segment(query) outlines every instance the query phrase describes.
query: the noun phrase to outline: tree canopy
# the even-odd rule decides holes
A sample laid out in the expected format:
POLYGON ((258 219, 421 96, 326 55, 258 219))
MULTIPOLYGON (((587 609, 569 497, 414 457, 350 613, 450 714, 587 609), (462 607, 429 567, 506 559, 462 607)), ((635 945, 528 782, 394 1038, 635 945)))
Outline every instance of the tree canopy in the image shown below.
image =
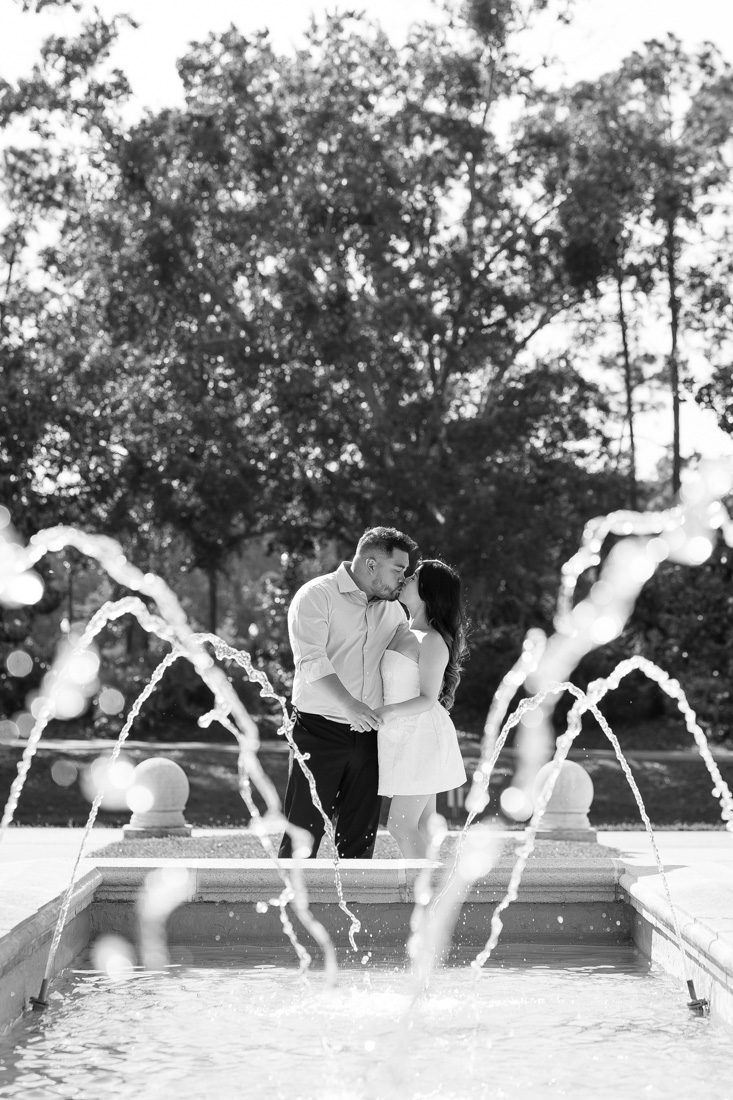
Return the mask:
POLYGON ((281 55, 265 32, 247 36, 234 28, 195 44, 178 63, 184 103, 130 118, 128 81, 108 60, 125 19, 87 18, 75 37, 49 39, 29 77, 0 87, 2 227, 0 231, 0 412, 0 496, 23 533, 53 522, 71 522, 120 537, 136 561, 181 583, 195 569, 208 579, 207 625, 217 627, 232 601, 232 563, 255 543, 289 563, 272 591, 286 594, 328 545, 345 554, 364 525, 389 521, 412 531, 425 552, 451 559, 465 575, 474 627, 477 708, 488 699, 488 685, 509 663, 528 625, 549 625, 559 569, 589 516, 676 490, 684 458, 679 427, 679 402, 692 389, 731 431, 731 268, 719 206, 730 198, 731 67, 712 46, 688 53, 675 38, 650 43, 597 81, 551 90, 515 56, 514 35, 523 22, 547 7, 567 19, 564 4, 471 1, 418 26, 399 49, 365 17, 339 12, 312 23, 302 49, 281 55), (658 379, 671 394, 670 485, 644 484, 636 453, 638 389, 658 379), (653 352, 642 335, 653 317, 669 331, 667 353, 653 352), (697 382, 692 351, 704 347, 714 371, 697 382))

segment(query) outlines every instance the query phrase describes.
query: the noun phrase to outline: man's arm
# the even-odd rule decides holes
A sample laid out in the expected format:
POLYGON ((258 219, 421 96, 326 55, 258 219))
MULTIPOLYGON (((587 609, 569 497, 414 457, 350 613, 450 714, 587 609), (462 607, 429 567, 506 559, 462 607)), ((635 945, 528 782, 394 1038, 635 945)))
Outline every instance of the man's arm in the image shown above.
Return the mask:
POLYGON ((360 731, 375 729, 380 725, 380 720, 371 708, 351 694, 339 678, 328 656, 326 648, 329 629, 330 606, 327 594, 323 589, 315 586, 296 594, 288 613, 288 628, 295 666, 308 684, 320 680, 319 687, 326 690, 353 729, 360 731))
POLYGON ((403 652, 410 653, 414 646, 414 639, 411 632, 408 621, 403 615, 402 620, 396 628, 388 644, 387 648, 403 652))
POLYGON ((361 701, 356 699, 345 687, 336 673, 321 678, 319 686, 326 689, 328 693, 344 713, 349 725, 355 730, 362 732, 371 729, 375 729, 381 724, 381 720, 373 709, 361 701))

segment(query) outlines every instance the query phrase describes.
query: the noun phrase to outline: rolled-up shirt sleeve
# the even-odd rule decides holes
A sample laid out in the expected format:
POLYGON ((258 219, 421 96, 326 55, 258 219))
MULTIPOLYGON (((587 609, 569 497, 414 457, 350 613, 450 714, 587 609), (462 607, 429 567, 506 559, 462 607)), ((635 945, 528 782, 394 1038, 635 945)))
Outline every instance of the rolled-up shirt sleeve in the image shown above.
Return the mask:
POLYGON ((323 588, 314 587, 297 594, 290 607, 288 615, 288 627, 295 666, 306 683, 311 683, 336 672, 326 652, 329 627, 329 595, 323 588))

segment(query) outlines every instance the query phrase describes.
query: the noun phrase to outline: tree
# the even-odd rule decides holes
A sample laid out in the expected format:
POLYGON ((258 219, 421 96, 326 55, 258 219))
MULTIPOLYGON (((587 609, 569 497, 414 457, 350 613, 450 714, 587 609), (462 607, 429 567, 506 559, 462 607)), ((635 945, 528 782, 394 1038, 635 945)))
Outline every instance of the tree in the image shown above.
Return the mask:
MULTIPOLYGON (((648 266, 638 257, 635 228, 644 210, 645 179, 637 157, 639 121, 625 113, 624 92, 613 74, 591 84, 586 82, 550 95, 538 95, 524 124, 525 139, 545 189, 556 203, 562 255, 570 282, 598 308, 607 309, 618 323, 619 352, 605 356, 609 363, 620 361, 625 399, 625 413, 629 442, 629 507, 636 509, 639 504, 635 428, 636 407, 635 390, 640 377, 638 354, 632 361, 630 330, 634 319, 629 315, 628 284, 635 293, 649 284, 648 266)), ((596 315, 591 323, 584 321, 589 341, 598 341, 602 324, 596 315)))
POLYGON ((694 331, 696 288, 701 284, 699 252, 710 252, 711 200, 731 183, 724 151, 731 132, 730 109, 733 99, 733 71, 711 45, 689 55, 672 36, 661 42, 652 41, 596 83, 583 83, 549 96, 540 94, 524 127, 544 185, 558 200, 558 220, 566 266, 572 282, 599 301, 611 289, 619 328, 630 446, 631 502, 636 503, 634 400, 635 369, 629 351, 628 287, 653 303, 663 285, 670 339, 665 371, 672 399, 672 491, 679 490, 681 464, 680 407, 683 384, 680 344, 683 328, 694 331))
POLYGON ((688 55, 679 40, 670 35, 665 40, 648 42, 643 53, 634 53, 623 65, 620 73, 629 91, 632 106, 647 122, 646 148, 641 151, 648 167, 650 182, 648 214, 650 222, 661 234, 655 249, 665 275, 667 295, 670 341, 668 364, 673 416, 672 491, 679 491, 681 472, 680 426, 681 378, 680 336, 686 317, 681 296, 689 271, 684 255, 690 248, 684 235, 696 232, 696 245, 705 237, 705 217, 710 199, 716 192, 730 186, 731 172, 724 153, 733 131, 733 69, 711 43, 688 55))
POLYGON ((401 51, 363 19, 338 14, 310 27, 307 48, 292 57, 277 56, 265 33, 247 38, 232 30, 196 45, 180 63, 186 105, 149 114, 130 127, 117 118, 114 94, 90 108, 70 95, 56 109, 54 77, 46 75, 30 98, 13 92, 15 109, 84 120, 82 161, 72 169, 69 196, 56 223, 58 239, 41 254, 48 295, 38 312, 34 368, 50 371, 64 397, 51 434, 56 449, 42 460, 50 485, 65 487, 55 503, 62 515, 117 535, 144 566, 186 541, 188 563, 209 575, 211 626, 219 619, 218 583, 230 557, 251 537, 303 556, 331 540, 348 545, 367 522, 397 522, 468 571, 483 633, 519 645, 521 625, 550 615, 548 584, 597 498, 618 498, 618 480, 606 472, 599 392, 581 377, 569 356, 557 364, 531 357, 532 339, 555 318, 566 315, 582 296, 562 255, 552 204, 517 131, 507 137, 495 117, 498 106, 530 91, 533 77, 512 58, 510 38, 520 7, 504 3, 453 8, 452 23, 418 27, 401 51))

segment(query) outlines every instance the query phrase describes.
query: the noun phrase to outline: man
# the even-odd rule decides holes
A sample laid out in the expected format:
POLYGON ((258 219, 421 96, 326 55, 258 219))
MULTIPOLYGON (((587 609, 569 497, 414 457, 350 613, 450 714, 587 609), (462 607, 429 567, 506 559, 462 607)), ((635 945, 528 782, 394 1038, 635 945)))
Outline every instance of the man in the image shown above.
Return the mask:
MULTIPOLYGON (((417 560, 416 542, 393 527, 368 528, 359 540, 352 562, 343 562, 335 572, 310 580, 296 593, 288 612, 288 628, 295 666, 292 700, 296 718, 293 735, 299 750, 310 755, 307 764, 315 779, 316 789, 324 811, 334 823, 339 855, 344 858, 372 858, 379 818, 377 735, 379 720, 373 711, 383 703, 380 663, 386 649, 399 632, 409 629, 398 598, 406 576, 417 560)), ((300 765, 292 759, 283 810, 289 822, 309 831, 315 837, 311 856, 316 856, 325 828, 323 818, 313 804, 309 786, 300 765)), ((292 856, 291 838, 284 834, 279 856, 292 856)))

